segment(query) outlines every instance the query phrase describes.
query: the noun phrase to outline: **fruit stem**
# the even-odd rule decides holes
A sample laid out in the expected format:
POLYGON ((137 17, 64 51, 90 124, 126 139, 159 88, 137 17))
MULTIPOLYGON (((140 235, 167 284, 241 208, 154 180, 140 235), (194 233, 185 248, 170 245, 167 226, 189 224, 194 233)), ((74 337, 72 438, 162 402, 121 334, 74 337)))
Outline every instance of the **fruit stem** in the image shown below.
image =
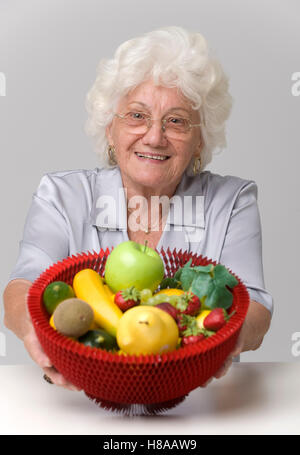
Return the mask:
POLYGON ((144 253, 145 253, 147 248, 148 240, 145 240, 145 242, 144 253))

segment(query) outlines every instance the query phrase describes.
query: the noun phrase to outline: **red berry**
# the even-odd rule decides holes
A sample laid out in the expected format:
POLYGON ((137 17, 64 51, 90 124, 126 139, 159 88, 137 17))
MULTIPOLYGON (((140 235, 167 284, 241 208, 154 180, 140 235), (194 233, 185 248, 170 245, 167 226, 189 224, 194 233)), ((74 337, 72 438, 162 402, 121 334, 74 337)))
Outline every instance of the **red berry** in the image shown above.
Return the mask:
POLYGON ((182 346, 199 341, 200 341, 207 337, 211 336, 215 333, 199 327, 195 316, 188 315, 184 314, 180 314, 178 318, 178 324, 180 336, 182 337, 182 346))
POLYGON ((185 314, 193 316, 197 315, 200 311, 201 307, 201 303, 200 299, 196 295, 189 291, 182 294, 178 300, 177 307, 179 311, 183 314, 185 314))
POLYGON ((220 329, 226 324, 229 319, 235 312, 235 311, 229 315, 227 313, 225 309, 221 308, 214 308, 206 317, 203 322, 203 327, 208 330, 214 331, 218 331, 220 329))
POLYGON ((188 314, 193 316, 199 313, 200 312, 201 304, 200 300, 196 295, 192 295, 189 301, 188 302, 188 306, 186 310, 185 309, 184 314, 188 314))
POLYGON ((132 287, 130 288, 118 291, 115 295, 114 300, 116 304, 123 312, 139 304, 140 304, 140 296, 139 292, 136 288, 132 287))
POLYGON ((179 331, 180 335, 181 334, 187 329, 187 323, 185 323, 183 322, 183 318, 181 314, 178 314, 177 317, 177 324, 179 331))
POLYGON ((182 346, 186 346, 186 345, 198 342, 203 340, 204 338, 205 340, 205 335, 203 334, 197 334, 199 335, 194 335, 186 336, 182 337, 181 344, 182 342, 182 346))

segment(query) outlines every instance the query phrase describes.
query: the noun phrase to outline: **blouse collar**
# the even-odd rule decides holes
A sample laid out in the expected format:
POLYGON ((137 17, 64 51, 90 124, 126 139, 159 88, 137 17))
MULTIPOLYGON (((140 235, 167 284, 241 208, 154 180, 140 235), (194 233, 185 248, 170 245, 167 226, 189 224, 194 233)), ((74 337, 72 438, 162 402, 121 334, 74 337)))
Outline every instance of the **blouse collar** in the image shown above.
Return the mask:
MULTIPOLYGON (((90 217, 90 223, 100 229, 119 230, 127 230, 127 217, 126 196, 119 167, 107 168, 98 169, 95 185, 90 217)), ((204 196, 202 192, 201 174, 194 177, 188 176, 185 171, 181 180, 171 200, 170 207, 166 224, 173 225, 175 230, 180 229, 180 227, 205 227, 204 210, 204 196)))

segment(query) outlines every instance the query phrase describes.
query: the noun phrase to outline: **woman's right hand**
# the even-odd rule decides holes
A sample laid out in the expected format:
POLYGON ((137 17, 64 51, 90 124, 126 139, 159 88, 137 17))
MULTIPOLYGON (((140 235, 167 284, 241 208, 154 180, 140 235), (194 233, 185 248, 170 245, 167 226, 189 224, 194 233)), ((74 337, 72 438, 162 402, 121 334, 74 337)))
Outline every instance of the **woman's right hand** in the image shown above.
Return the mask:
POLYGON ((30 356, 42 369, 44 373, 48 376, 54 384, 64 387, 70 390, 80 390, 68 381, 56 370, 51 361, 44 351, 38 339, 26 304, 28 292, 32 284, 33 283, 25 279, 14 279, 9 282, 4 291, 3 295, 4 307, 5 311, 4 318, 4 323, 7 328, 13 332, 23 341, 24 345, 30 356))
POLYGON ((44 351, 38 339, 33 326, 30 321, 28 325, 28 330, 23 339, 24 345, 30 356, 42 369, 47 377, 51 380, 53 384, 66 388, 70 390, 75 390, 77 391, 82 390, 75 386, 67 380, 56 370, 51 361, 44 351))

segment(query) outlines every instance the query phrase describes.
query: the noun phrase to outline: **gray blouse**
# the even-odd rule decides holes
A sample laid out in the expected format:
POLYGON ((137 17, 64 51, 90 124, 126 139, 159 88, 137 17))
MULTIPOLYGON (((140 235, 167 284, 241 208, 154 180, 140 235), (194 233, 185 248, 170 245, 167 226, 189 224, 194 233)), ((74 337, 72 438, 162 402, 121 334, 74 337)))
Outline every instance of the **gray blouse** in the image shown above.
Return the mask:
MULTIPOLYGON (((8 280, 23 278, 33 282, 47 267, 67 256, 83 252, 91 252, 113 247, 124 241, 128 240, 126 200, 120 172, 118 166, 110 169, 76 170, 48 173, 43 176, 35 193, 26 219, 17 262, 8 280)), ((233 271, 246 285, 251 299, 261 303, 273 314, 273 298, 265 289, 263 273, 261 228, 259 211, 257 204, 257 186, 255 182, 232 176, 222 176, 205 171, 193 178, 184 173, 173 197, 165 227, 157 247, 159 253, 161 247, 191 252, 204 256, 221 263, 233 271)))

